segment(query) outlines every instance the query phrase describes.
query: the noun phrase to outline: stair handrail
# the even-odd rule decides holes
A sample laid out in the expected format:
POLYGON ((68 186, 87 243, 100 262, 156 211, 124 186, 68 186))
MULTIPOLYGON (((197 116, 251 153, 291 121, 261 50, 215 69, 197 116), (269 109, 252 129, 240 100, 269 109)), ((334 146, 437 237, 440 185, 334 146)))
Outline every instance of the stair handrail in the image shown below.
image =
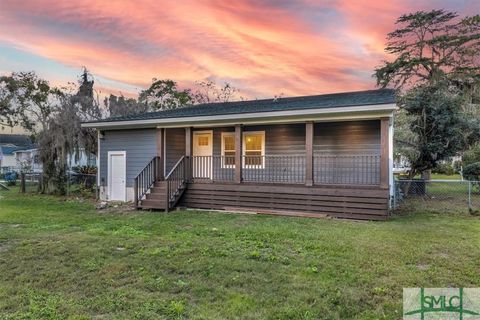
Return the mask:
POLYGON ((182 156, 170 171, 165 178, 166 188, 166 199, 165 210, 167 211, 173 207, 179 199, 183 192, 186 186, 186 175, 185 171, 186 165, 186 157, 182 156))
POLYGON ((134 204, 135 208, 138 208, 139 203, 146 194, 154 184, 157 179, 158 179, 161 168, 158 168, 160 161, 160 156, 154 156, 140 172, 134 179, 134 204))

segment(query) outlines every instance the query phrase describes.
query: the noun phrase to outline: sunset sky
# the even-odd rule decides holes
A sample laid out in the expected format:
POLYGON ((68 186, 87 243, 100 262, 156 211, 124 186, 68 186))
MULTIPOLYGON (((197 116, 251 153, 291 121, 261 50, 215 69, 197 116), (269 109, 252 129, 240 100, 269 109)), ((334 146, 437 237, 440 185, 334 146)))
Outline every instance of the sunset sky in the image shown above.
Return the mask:
POLYGON ((480 12, 480 0, 327 0, 271 1, 179 0, 171 1, 160 0, 110 1, 90 0, 72 1, 50 0, 0 0, 0 73, 34 70, 54 84, 62 84, 75 80, 84 65, 95 75, 97 91, 131 95, 148 86, 152 78, 168 78, 178 81, 182 87, 190 87, 195 80, 209 79, 221 83, 227 81, 241 90, 242 96, 249 98, 271 97, 282 93, 286 96, 303 95, 374 88, 373 70, 385 57, 383 51, 386 34, 394 28, 394 20, 403 13, 440 8, 457 11, 461 14, 473 15, 480 12))

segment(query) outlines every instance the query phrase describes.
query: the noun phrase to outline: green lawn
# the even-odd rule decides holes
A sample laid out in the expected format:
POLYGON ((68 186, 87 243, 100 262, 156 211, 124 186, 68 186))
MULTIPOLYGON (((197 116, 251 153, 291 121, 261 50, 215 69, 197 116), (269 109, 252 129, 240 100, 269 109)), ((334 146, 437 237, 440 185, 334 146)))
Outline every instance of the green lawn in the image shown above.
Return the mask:
POLYGON ((120 208, 107 211, 96 211, 91 203, 46 196, 20 195, 15 191, 0 193, 0 319, 303 319, 398 319, 402 315, 402 287, 480 287, 480 219, 466 215, 431 214, 419 213, 396 217, 386 222, 362 222, 189 211, 166 214, 133 211, 120 208))

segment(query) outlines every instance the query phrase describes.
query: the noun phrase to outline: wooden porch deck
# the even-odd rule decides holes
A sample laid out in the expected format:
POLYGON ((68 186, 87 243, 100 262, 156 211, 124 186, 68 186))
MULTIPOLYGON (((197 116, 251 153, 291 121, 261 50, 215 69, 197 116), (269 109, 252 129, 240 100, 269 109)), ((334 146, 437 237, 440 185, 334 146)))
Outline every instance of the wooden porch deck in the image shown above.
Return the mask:
POLYGON ((385 220, 388 216, 389 191, 379 187, 365 186, 311 186, 276 184, 246 183, 238 184, 215 182, 194 182, 188 183, 184 194, 179 203, 182 206, 189 208, 222 210, 231 211, 245 211, 263 214, 293 215, 311 217, 329 217, 363 220, 385 220))

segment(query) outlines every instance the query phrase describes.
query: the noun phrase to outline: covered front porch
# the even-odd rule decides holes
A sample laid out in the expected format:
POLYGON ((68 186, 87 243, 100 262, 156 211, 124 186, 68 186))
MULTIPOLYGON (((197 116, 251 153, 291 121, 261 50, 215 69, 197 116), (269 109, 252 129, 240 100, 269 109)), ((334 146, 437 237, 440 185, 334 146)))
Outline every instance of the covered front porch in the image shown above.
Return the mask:
POLYGON ((144 170, 135 181, 135 199, 139 201, 147 194, 152 178, 156 180, 158 190, 165 190, 165 201, 173 204, 166 209, 170 209, 177 203, 192 208, 278 211, 281 207, 287 211, 301 210, 308 213, 330 212, 329 208, 333 205, 337 211, 340 204, 342 212, 368 215, 373 210, 375 214, 387 215, 389 193, 389 137, 390 125, 389 118, 353 121, 315 122, 246 125, 236 124, 230 126, 212 127, 157 128, 157 143, 158 155, 153 161, 149 170, 144 170))

